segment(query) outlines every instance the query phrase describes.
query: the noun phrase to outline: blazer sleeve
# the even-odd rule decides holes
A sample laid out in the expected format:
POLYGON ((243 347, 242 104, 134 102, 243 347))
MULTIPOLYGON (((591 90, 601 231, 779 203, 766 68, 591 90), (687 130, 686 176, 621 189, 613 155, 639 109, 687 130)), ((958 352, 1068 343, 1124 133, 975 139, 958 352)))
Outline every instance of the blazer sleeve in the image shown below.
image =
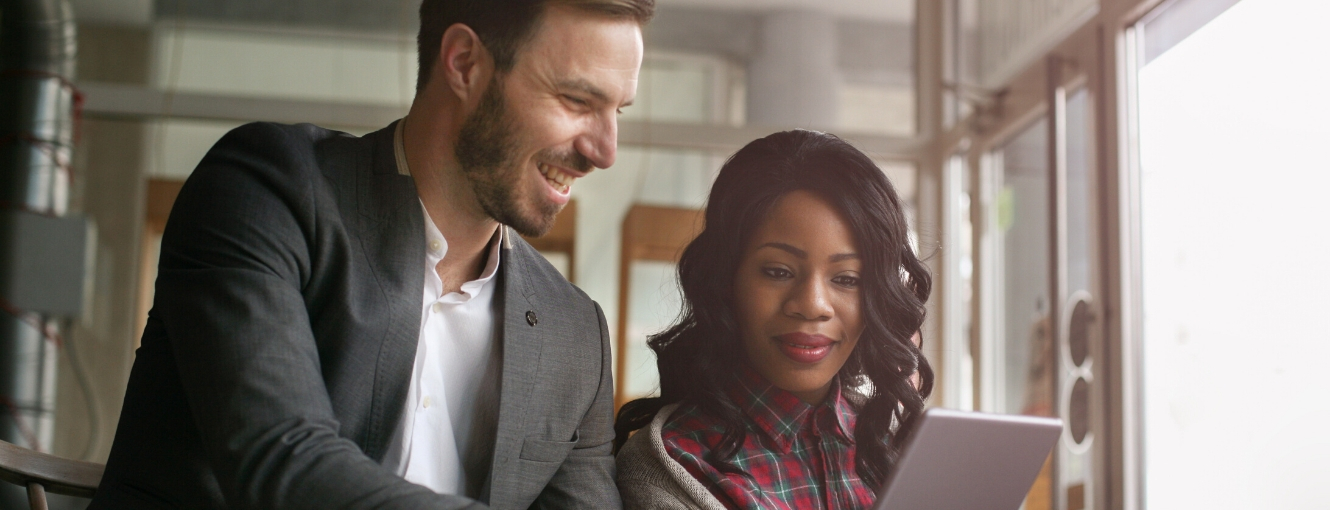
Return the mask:
POLYGON ((183 388, 206 455, 229 507, 297 509, 356 508, 484 508, 472 500, 439 494, 407 482, 365 455, 353 441, 341 437, 321 371, 320 359, 302 291, 311 273, 311 245, 318 231, 312 180, 319 174, 312 157, 300 151, 311 143, 294 135, 294 130, 256 124, 239 128, 222 139, 207 155, 181 191, 164 234, 154 313, 166 329, 183 388))
POLYGON ((550 509, 580 508, 617 509, 622 507, 618 490, 615 483, 615 460, 611 449, 614 437, 613 424, 614 386, 612 378, 610 340, 606 319, 600 306, 593 302, 599 324, 601 347, 601 366, 599 388, 594 401, 577 429, 578 439, 575 445, 535 502, 531 508, 550 509))

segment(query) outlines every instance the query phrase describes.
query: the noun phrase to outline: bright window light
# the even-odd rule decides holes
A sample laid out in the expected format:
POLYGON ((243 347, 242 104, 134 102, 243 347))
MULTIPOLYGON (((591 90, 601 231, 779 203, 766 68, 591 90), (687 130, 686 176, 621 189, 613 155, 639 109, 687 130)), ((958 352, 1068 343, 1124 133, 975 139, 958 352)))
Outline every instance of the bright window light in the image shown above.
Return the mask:
POLYGON ((1330 433, 1330 255, 1330 160, 1323 144, 1330 139, 1330 96, 1327 92, 1330 3, 1322 0, 1243 0, 1141 70, 1139 85, 1144 292, 1146 509, 1330 509, 1330 433))

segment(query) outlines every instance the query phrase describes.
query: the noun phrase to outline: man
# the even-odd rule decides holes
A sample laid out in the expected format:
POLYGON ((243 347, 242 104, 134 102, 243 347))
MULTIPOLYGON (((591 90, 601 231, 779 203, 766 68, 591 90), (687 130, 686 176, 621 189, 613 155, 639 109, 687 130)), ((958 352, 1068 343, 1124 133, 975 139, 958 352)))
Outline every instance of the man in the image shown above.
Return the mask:
POLYGON ((600 308, 565 280, 513 231, 536 236, 549 229, 576 179, 615 161, 617 110, 632 101, 642 56, 641 26, 652 16, 653 0, 426 0, 421 8, 420 73, 416 97, 406 118, 361 139, 306 125, 251 124, 230 132, 203 159, 179 195, 163 238, 156 299, 135 361, 117 435, 93 508, 436 508, 619 507, 611 452, 613 395, 607 327, 600 308))

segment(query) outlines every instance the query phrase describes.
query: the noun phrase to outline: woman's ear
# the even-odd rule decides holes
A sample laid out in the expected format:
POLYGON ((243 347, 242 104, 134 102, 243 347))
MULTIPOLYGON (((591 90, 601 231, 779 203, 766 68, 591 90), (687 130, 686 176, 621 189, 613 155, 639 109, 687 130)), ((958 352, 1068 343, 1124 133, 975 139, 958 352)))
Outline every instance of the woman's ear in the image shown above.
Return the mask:
POLYGON ((477 34, 469 26, 459 23, 451 26, 445 31, 440 41, 439 61, 434 68, 436 73, 442 73, 441 79, 462 103, 470 103, 478 100, 489 83, 494 69, 493 59, 477 34))

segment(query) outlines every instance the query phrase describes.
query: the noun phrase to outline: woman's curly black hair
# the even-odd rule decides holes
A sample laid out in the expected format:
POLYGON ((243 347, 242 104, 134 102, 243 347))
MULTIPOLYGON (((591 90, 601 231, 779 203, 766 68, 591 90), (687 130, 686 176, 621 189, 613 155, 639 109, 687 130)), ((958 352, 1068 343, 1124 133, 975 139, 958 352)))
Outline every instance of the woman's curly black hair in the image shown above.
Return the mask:
POLYGON ((684 306, 675 324, 647 341, 657 356, 661 396, 638 399, 624 404, 616 417, 616 451, 627 439, 630 432, 646 426, 663 406, 686 400, 722 422, 726 433, 708 461, 725 468, 744 439, 744 416, 725 389, 745 359, 733 299, 733 282, 747 242, 778 200, 796 189, 815 193, 837 207, 854 235, 862 263, 861 290, 864 330, 855 349, 838 374, 845 391, 864 393, 855 431, 857 474, 872 487, 884 482, 934 385, 934 373, 911 338, 922 328, 932 279, 910 245, 907 221, 900 198, 883 172, 864 154, 835 135, 805 130, 779 132, 749 143, 725 162, 712 188, 706 208, 704 231, 684 250, 677 270, 684 306), (920 376, 917 388, 910 377, 917 372, 920 376))

